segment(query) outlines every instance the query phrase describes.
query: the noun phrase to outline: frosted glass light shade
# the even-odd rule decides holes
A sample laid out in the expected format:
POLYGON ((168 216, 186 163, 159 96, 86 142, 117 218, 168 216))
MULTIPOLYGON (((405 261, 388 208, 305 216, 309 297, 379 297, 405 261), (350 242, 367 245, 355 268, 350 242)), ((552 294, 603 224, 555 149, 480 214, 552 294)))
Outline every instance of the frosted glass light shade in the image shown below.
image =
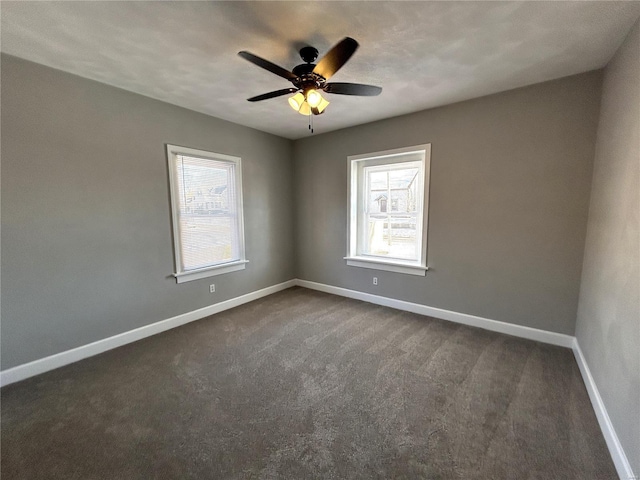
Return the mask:
POLYGON ((302 92, 298 92, 293 96, 288 99, 288 101, 290 105, 294 110, 299 111, 305 100, 304 96, 302 92))
POLYGON ((318 106, 321 102, 323 98, 320 93, 316 90, 315 89, 311 89, 306 92, 306 100, 310 107, 314 108, 318 106))
POLYGON ((307 101, 303 102, 299 110, 298 110, 300 114, 307 115, 309 115, 311 112, 311 108, 307 101))
POLYGON ((320 103, 319 103, 317 107, 318 113, 322 113, 329 104, 330 102, 323 98, 322 99, 320 103))

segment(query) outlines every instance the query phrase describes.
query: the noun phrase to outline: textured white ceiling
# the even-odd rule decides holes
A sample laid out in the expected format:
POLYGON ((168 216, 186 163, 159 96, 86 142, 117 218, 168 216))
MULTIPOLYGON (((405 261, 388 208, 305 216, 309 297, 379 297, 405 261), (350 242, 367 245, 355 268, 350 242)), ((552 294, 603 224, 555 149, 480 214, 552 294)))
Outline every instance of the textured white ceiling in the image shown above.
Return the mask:
POLYGON ((297 51, 302 46, 313 45, 323 54, 346 35, 356 39, 361 47, 331 81, 375 84, 384 88, 379 97, 326 96, 332 102, 323 115, 313 118, 317 134, 603 67, 608 62, 640 14, 640 2, 169 2, 1 2, 1 47, 3 52, 214 116, 289 138, 308 136, 307 118, 289 109, 286 96, 249 104, 245 98, 291 86, 287 81, 257 67, 237 56, 244 49, 289 69, 302 62, 297 51))

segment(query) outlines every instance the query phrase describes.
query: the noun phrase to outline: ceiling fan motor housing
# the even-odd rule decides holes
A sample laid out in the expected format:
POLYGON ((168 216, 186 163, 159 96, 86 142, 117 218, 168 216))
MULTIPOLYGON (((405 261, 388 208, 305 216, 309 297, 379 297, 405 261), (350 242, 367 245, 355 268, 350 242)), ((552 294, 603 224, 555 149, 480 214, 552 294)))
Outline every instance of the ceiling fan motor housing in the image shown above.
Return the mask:
POLYGON ((313 72, 316 64, 312 64, 302 64, 294 67, 292 71, 298 78, 291 81, 296 87, 303 90, 307 90, 312 88, 317 89, 321 89, 324 87, 326 80, 321 76, 313 72))
POLYGON ((296 87, 306 92, 310 89, 323 89, 326 80, 324 78, 313 71, 316 66, 313 62, 318 58, 318 51, 315 47, 307 46, 299 50, 300 55, 305 64, 301 64, 293 68, 292 71, 298 78, 292 82, 296 87))

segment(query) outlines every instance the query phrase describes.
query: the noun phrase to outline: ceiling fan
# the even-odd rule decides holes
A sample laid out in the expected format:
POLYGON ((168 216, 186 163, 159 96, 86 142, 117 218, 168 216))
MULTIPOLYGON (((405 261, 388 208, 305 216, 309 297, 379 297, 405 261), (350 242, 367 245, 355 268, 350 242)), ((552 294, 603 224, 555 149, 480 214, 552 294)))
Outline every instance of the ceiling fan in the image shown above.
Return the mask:
POLYGON ((327 82, 351 57, 359 45, 353 38, 346 37, 331 48, 317 64, 312 63, 318 58, 318 50, 310 46, 300 48, 300 56, 305 63, 298 65, 289 71, 273 63, 246 51, 242 51, 237 54, 252 63, 290 81, 293 87, 275 91, 249 98, 248 101, 253 102, 264 100, 297 92, 289 99, 289 103, 293 109, 304 115, 320 115, 330 103, 321 95, 321 91, 332 94, 363 96, 375 96, 381 94, 382 88, 377 86, 353 83, 327 82))

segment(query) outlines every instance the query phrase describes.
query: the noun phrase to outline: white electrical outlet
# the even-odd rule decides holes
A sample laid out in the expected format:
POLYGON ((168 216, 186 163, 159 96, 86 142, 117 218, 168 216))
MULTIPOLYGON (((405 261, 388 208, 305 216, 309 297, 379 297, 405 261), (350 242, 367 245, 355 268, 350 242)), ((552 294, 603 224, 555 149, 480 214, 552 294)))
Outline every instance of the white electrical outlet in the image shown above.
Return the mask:
POLYGON ((377 277, 373 277, 373 285, 378 285, 378 279, 377 277))
POLYGON ((215 293, 215 284, 210 284, 210 293, 215 293))

